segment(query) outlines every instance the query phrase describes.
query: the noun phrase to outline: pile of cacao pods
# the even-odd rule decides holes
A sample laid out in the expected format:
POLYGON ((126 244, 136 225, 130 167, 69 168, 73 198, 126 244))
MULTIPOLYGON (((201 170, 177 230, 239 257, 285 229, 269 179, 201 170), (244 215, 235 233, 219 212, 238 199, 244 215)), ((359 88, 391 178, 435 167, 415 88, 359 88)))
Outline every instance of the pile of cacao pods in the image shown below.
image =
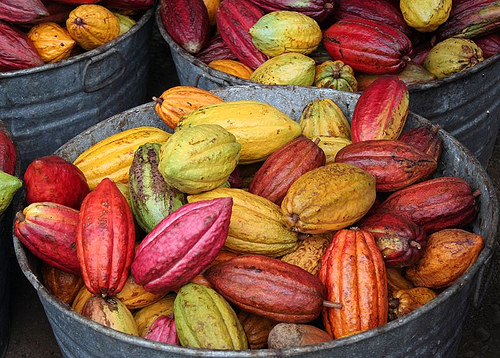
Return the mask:
POLYGON ((8 208, 18 190, 21 189, 23 183, 16 175, 17 155, 13 140, 12 139, 12 135, 3 122, 0 120, 0 215, 2 215, 8 208))
POLYGON ((0 2, 0 72, 4 72, 41 66, 47 63, 53 63, 98 47, 120 36, 128 31, 142 15, 144 10, 154 6, 154 0, 26 0, 19 1, 7 0, 0 2))
POLYGON ((481 192, 459 177, 434 177, 443 146, 436 127, 419 127, 403 132, 408 112, 408 87, 394 75, 379 77, 360 95, 350 124, 338 105, 330 99, 314 100, 306 106, 298 123, 269 103, 245 100, 225 102, 213 93, 196 88, 180 86, 167 89, 155 102, 156 113, 168 126, 169 131, 143 126, 121 131, 92 145, 71 162, 54 155, 40 158, 30 163, 24 175, 27 206, 15 216, 14 234, 42 263, 42 278, 48 290, 87 318, 129 334, 174 345, 212 349, 236 349, 285 348, 319 343, 367 331, 421 307, 459 279, 477 259, 485 240, 467 228, 479 211, 475 200, 481 192))
POLYGON ((300 2, 289 0, 161 0, 161 19, 166 30, 175 42, 188 52, 211 67, 238 77, 264 84, 295 85, 325 87, 351 92, 362 91, 377 77, 384 74, 395 74, 408 85, 426 82, 445 77, 472 67, 500 51, 500 2, 493 0, 425 0, 421 1, 363 0, 305 0, 300 2))

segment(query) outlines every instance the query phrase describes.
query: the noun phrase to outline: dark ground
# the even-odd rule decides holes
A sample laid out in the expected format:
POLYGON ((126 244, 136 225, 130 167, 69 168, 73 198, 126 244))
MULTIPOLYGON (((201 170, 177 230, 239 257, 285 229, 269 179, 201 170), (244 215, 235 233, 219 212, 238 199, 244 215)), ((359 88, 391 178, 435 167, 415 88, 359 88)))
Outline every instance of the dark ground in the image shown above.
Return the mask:
MULTIPOLYGON (((23 275, 14 258, 11 267, 11 332, 9 345, 6 358, 29 358, 62 357, 41 304, 34 289, 23 275)), ((489 358, 500 357, 500 275, 499 264, 481 306, 470 314, 462 340, 458 357, 471 358, 476 357, 489 358)), ((168 47, 156 30, 154 32, 151 53, 149 88, 148 98, 159 95, 170 86, 179 85, 168 47)), ((498 194, 500 192, 500 135, 496 143, 494 152, 487 168, 488 173, 493 181, 498 194)))

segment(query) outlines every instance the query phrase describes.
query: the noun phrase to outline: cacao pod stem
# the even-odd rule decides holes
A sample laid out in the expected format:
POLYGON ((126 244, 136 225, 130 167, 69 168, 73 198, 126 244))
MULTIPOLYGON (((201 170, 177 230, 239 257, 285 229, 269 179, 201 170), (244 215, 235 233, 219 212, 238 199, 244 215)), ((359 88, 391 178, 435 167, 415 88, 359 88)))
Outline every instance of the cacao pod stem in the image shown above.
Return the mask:
POLYGON ((409 245, 412 247, 416 248, 420 250, 422 248, 420 244, 416 241, 410 241, 409 245))
POLYGON ((154 96, 152 98, 157 104, 162 105, 162 104, 164 100, 164 99, 160 97, 161 98, 158 98, 154 96))
POLYGON ((474 191, 472 195, 473 195, 474 198, 476 198, 481 195, 481 190, 477 189, 479 190, 474 191))
POLYGON ((441 125, 437 124, 436 125, 432 127, 432 132, 433 134, 437 134, 438 130, 439 132, 440 126, 441 125))
POLYGON ((329 308, 341 309, 344 306, 340 303, 327 301, 328 300, 324 300, 323 302, 323 306, 329 308))
POLYGON ((299 215, 298 215, 294 213, 291 217, 292 223, 296 223, 299 219, 299 215))
POLYGON ((321 140, 319 137, 315 139, 314 143, 317 145, 318 145, 321 140))

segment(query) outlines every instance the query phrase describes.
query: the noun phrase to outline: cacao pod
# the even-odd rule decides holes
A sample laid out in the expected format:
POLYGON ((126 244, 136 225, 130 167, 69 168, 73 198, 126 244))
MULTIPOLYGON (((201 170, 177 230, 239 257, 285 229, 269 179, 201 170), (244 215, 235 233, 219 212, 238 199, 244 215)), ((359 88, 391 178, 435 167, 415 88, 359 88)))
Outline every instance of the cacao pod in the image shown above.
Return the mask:
POLYGON ((452 0, 428 0, 416 2, 411 0, 400 0, 400 9, 407 24, 412 27, 421 32, 431 32, 437 29, 439 26, 447 21, 450 15, 452 4, 452 0))
POLYGON ((289 323, 279 323, 273 328, 269 334, 268 345, 270 349, 283 349, 311 345, 333 340, 332 336, 325 331, 312 325, 289 323))
POLYGON ((22 23, 29 22, 35 20, 39 18, 43 18, 49 15, 49 13, 43 3, 39 0, 25 0, 21 1, 15 0, 2 0, 0 3, 0 20, 4 20, 11 23, 22 23))
POLYGON ((200 285, 204 285, 211 288, 212 288, 210 283, 208 282, 204 276, 204 271, 210 267, 219 263, 222 262, 229 260, 237 256, 238 256, 238 254, 231 252, 223 250, 222 250, 212 262, 206 266, 207 267, 190 281, 192 282, 200 285))
POLYGON ((319 235, 312 235, 300 241, 296 250, 281 257, 281 261, 289 263, 299 267, 316 276, 321 266, 321 258, 332 239, 332 234, 321 234, 319 235))
POLYGON ((166 315, 167 316, 173 314, 174 301, 176 296, 175 292, 167 295, 158 301, 152 304, 138 310, 134 314, 134 318, 136 322, 139 334, 142 338, 146 335, 149 328, 154 322, 158 317, 166 315))
POLYGON ((241 255, 230 260, 211 267, 205 273, 206 278, 221 295, 227 300, 245 311, 280 322, 302 323, 311 321, 318 317, 321 311, 325 297, 325 288, 317 277, 298 267, 279 260, 260 255, 241 255))
POLYGON ((30 68, 43 65, 44 63, 33 45, 25 33, 6 23, 0 20, 0 72, 4 72, 30 68))
POLYGON ((399 139, 401 141, 429 155, 435 159, 439 163, 442 151, 442 140, 437 134, 440 128, 440 125, 436 125, 431 128, 424 126, 420 126, 407 131, 403 132, 399 139))
POLYGON ((391 298, 396 291, 410 289, 415 287, 409 280, 404 277, 402 269, 398 268, 390 267, 386 267, 387 281, 389 297, 391 298))
POLYGON ((172 345, 180 346, 180 342, 177 333, 175 325, 175 321, 173 315, 167 316, 161 316, 156 319, 152 324, 144 337, 145 339, 152 340, 172 345))
POLYGON ((281 10, 294 11, 299 12, 314 19, 319 22, 326 21, 335 9, 334 0, 305 0, 301 1, 283 0, 250 0, 251 2, 267 12, 272 12, 281 10))
POLYGON ((23 186, 23 182, 20 179, 13 175, 8 174, 0 170, 0 216, 4 213, 10 205, 17 191, 23 186))
POLYGON ((147 291, 154 293, 166 292, 178 289, 200 273, 219 253, 227 237, 233 202, 231 198, 219 198, 185 205, 161 221, 142 241, 138 248, 133 262, 131 271, 137 283, 144 286, 147 291))
POLYGON ((375 328, 387 322, 388 306, 387 280, 384 262, 373 237, 369 232, 362 230, 351 230, 345 229, 337 232, 322 258, 322 264, 319 274, 319 278, 326 287, 327 293, 327 300, 342 303, 342 308, 323 308, 323 321, 326 331, 336 339, 375 328))
POLYGON ((209 25, 212 26, 216 25, 216 14, 218 7, 220 3, 220 0, 203 0, 204 3, 207 9, 209 20, 209 25))
POLYGON ((80 275, 80 266, 77 255, 76 248, 76 235, 78 227, 79 217, 79 211, 56 203, 40 202, 31 204, 24 208, 22 212, 17 212, 14 224, 14 233, 24 246, 37 257, 48 264, 62 270, 76 275, 80 275))
POLYGON ((27 35, 33 44, 41 58, 46 63, 54 63, 69 57, 73 48, 77 42, 69 35, 68 31, 57 24, 53 22, 43 22, 32 27, 27 35))
POLYGON ((136 283, 133 276, 129 275, 121 291, 117 293, 115 297, 119 299, 128 309, 139 309, 145 307, 154 303, 158 301, 164 297, 166 293, 161 293, 157 294, 151 293, 145 290, 144 287, 136 283))
POLYGON ((127 279, 134 254, 135 235, 133 217, 132 213, 125 198, 121 193, 114 182, 105 177, 95 189, 86 196, 81 206, 76 241, 77 252, 80 263, 82 274, 85 284, 89 291, 95 294, 108 295, 112 296, 121 291, 127 279))
POLYGON ((82 314, 82 311, 85 304, 88 299, 95 296, 86 288, 87 287, 83 284, 73 301, 72 305, 71 305, 73 310, 74 309, 77 313, 82 314))
POLYGON ((211 38, 205 47, 205 48, 196 54, 196 58, 203 62, 207 64, 211 62, 211 61, 228 59, 231 60, 236 60, 237 58, 230 49, 219 34, 211 38))
POLYGON ((389 319, 392 320, 399 318, 411 312, 429 302, 438 296, 434 291, 433 291, 425 287, 417 287, 408 289, 400 290, 393 293, 393 295, 389 301, 389 319))
POLYGON ((2 122, 0 122, 0 170, 10 175, 14 175, 16 166, 17 158, 17 154, 11 135, 10 131, 5 131, 1 129, 2 122))
POLYGON ((80 276, 66 272, 42 262, 41 272, 42 274, 43 282, 48 291, 63 302, 69 305, 72 303, 83 285, 83 281, 80 276))
POLYGON ((315 142, 319 140, 318 146, 324 151, 326 158, 326 165, 334 163, 337 154, 340 150, 346 146, 351 144, 352 142, 351 140, 346 138, 341 137, 320 136, 312 138, 315 142))
POLYGON ((478 38, 474 38, 474 42, 480 47, 483 52, 483 56, 485 59, 495 55, 500 52, 500 34, 492 34, 486 35, 478 38))
POLYGON ((128 10, 136 10, 147 9, 151 7, 155 4, 155 0, 103 0, 102 3, 105 7, 112 8, 128 10))
POLYGON ((82 309, 82 315, 98 323, 124 333, 136 336, 138 336, 137 326, 131 313, 119 299, 111 297, 104 298, 99 296, 95 296, 88 299, 82 309))
POLYGON ((290 52, 279 55, 268 60, 259 66, 251 75, 250 80, 263 84, 274 85, 291 85, 310 86, 314 83, 315 65, 315 61, 309 57, 299 53, 294 53, 290 52))
POLYGON ((260 349, 267 348, 268 344, 267 344, 269 332, 273 329, 272 328, 279 323, 273 320, 250 313, 243 310, 240 310, 237 315, 238 318, 241 323, 246 335, 248 340, 248 344, 250 349, 260 349))
POLYGON ((324 99, 316 99, 307 103, 307 104, 302 111, 300 119, 300 125, 302 129, 302 134, 312 140, 319 136, 340 137, 350 139, 351 135, 350 125, 341 108, 331 99, 326 98, 324 99))
POLYGON ((124 34, 132 28, 136 23, 136 21, 129 16, 121 14, 120 13, 116 11, 112 11, 112 12, 117 18, 119 22, 120 28, 119 35, 117 36, 120 36, 124 34))
POLYGON ((19 26, 30 28, 35 25, 39 23, 46 22, 54 22, 60 25, 64 25, 66 20, 68 17, 70 12, 74 9, 74 5, 54 1, 50 0, 42 0, 42 2, 48 12, 48 16, 41 17, 31 21, 19 24, 19 26))
POLYGON ((246 79, 250 79, 253 72, 251 68, 242 63, 241 62, 229 59, 223 59, 211 61, 208 65, 212 68, 232 75, 238 77, 246 79))
MULTIPOLYGON (((408 86, 416 84, 425 83, 436 79, 436 77, 422 66, 423 65, 418 64, 412 60, 413 61, 408 62, 404 69, 400 72, 395 75, 408 86)), ((363 91, 381 75, 366 74, 360 73, 357 75, 358 87, 358 91, 363 91)), ((423 58, 421 60, 423 63, 423 58)))
POLYGON ((342 91, 352 92, 356 92, 358 85, 352 68, 341 61, 334 61, 328 60, 316 66, 315 72, 314 85, 317 87, 324 87, 342 91))

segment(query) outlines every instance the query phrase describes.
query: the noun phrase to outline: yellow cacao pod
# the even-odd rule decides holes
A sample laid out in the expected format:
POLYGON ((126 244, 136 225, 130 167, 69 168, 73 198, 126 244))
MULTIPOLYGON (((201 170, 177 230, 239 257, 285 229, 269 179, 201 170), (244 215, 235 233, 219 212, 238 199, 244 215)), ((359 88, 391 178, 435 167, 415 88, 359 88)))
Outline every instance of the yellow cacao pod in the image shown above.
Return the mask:
POLYGON ((452 0, 421 0, 417 1, 413 0, 400 0, 400 8, 403 15, 404 19, 409 26, 412 27, 421 32, 431 32, 437 29, 439 25, 443 24, 448 18, 451 12, 452 0))
POLYGON ((120 29, 120 24, 118 18, 109 10, 104 6, 93 4, 83 4, 71 11, 66 22, 66 28, 73 39, 75 39, 79 46, 86 50, 91 50, 100 46, 114 39, 119 35, 120 29))
POLYGON ((275 107, 263 102, 253 101, 233 101, 231 102, 224 102, 203 107, 181 118, 178 125, 177 130, 201 124, 218 124, 234 135, 241 148, 239 164, 247 164, 262 161, 275 151, 301 134, 300 125, 275 107))
POLYGON ((416 287, 412 288, 395 291, 389 301, 389 319, 392 320, 399 318, 411 312, 429 302, 438 296, 433 290, 423 287, 416 287))
POLYGON ((357 221, 366 214, 373 204, 376 198, 375 183, 375 178, 367 172, 353 165, 342 163, 334 163, 307 172, 296 180, 289 189, 282 203, 283 221, 291 230, 313 234, 329 232, 345 228, 357 221))
POLYGON ((233 200, 233 204, 228 236, 225 243, 225 248, 230 251, 242 254, 259 254, 272 257, 277 257, 286 254, 295 250, 297 246, 297 234, 287 229, 281 222, 281 212, 279 207, 275 204, 267 199, 240 189, 217 188, 211 191, 195 195, 188 195, 188 203, 224 197, 231 197, 233 200))
POLYGON ((63 28, 56 23, 52 22, 44 22, 36 25, 31 28, 27 35, 31 41, 40 56, 45 63, 53 63, 69 57, 76 43, 74 39, 70 35, 67 30, 63 28))
POLYGON ((416 287, 412 283, 405 278, 400 268, 386 267, 387 280, 389 296, 392 297, 393 293, 400 290, 405 290, 410 289, 416 287))
POLYGON ((72 304, 72 308, 77 312, 81 314, 82 312, 83 307, 88 299, 94 296, 93 295, 88 289, 87 289, 85 285, 81 287, 81 288, 74 299, 72 304))
POLYGON ((82 310, 82 315, 96 322, 121 332, 132 335, 138 336, 137 326, 132 314, 129 310, 120 300, 115 297, 108 297, 104 298, 100 296, 94 296, 87 300, 82 310))
POLYGON ((220 3, 220 0, 203 0, 204 3, 207 9, 209 18, 209 24, 212 26, 216 25, 216 14, 218 7, 220 3))
POLYGON ((334 163, 337 153, 343 148, 353 142, 349 139, 341 137, 318 136, 311 139, 314 141, 320 141, 316 144, 324 151, 326 158, 326 164, 330 164, 334 163))
POLYGON ((139 336, 144 337, 152 323, 160 316, 173 314, 174 301, 177 294, 171 293, 156 302, 138 310, 134 314, 134 318, 137 325, 139 336))
POLYGON ((132 162, 134 153, 137 148, 143 144, 148 143, 156 143, 163 144, 172 135, 156 127, 138 127, 123 131, 108 137, 95 144, 86 150, 77 157, 74 163, 83 173, 91 190, 95 188, 105 177, 109 178, 116 182, 128 183, 129 169, 132 162))
POLYGON ((308 103, 303 109, 300 120, 300 125, 302 129, 302 134, 308 138, 311 139, 321 136, 327 136, 340 137, 350 139, 351 135, 350 125, 341 108, 331 99, 326 98, 324 99, 316 99, 308 103))
POLYGON ((246 79, 250 79, 253 72, 251 68, 244 64, 238 61, 226 59, 227 60, 217 60, 211 61, 208 65, 212 68, 232 75, 238 77, 246 79))
POLYGON ((315 61, 311 58, 305 55, 298 53, 284 53, 266 61, 255 70, 250 78, 250 80, 263 84, 274 85, 292 85, 309 86, 313 85, 315 73, 315 61))
POLYGON ((300 241, 296 250, 280 258, 283 261, 295 265, 314 275, 317 274, 321 266, 321 258, 326 250, 332 239, 332 233, 328 233, 326 234, 312 235, 300 241))
POLYGON ((129 275, 127 279, 123 288, 116 296, 128 309, 139 309, 145 307, 158 301, 165 296, 165 293, 156 294, 146 291, 143 286, 136 283, 133 276, 129 275))

